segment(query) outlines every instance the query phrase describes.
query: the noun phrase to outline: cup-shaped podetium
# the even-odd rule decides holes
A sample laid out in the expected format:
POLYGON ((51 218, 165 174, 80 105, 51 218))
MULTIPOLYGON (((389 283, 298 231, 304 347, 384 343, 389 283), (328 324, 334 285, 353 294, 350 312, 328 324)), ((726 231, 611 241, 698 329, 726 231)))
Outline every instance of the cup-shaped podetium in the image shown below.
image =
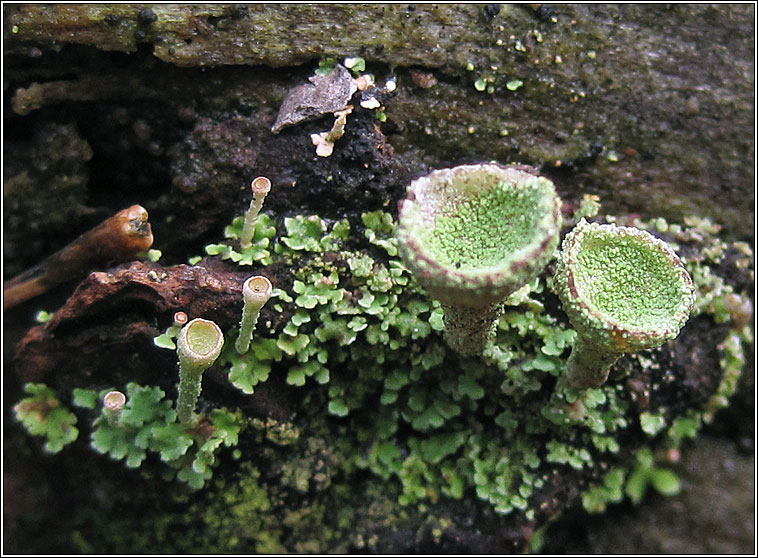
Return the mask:
POLYGON ((655 348, 676 337, 688 319, 694 303, 695 293, 691 278, 681 261, 669 245, 647 232, 631 227, 592 223, 582 220, 564 239, 556 271, 554 287, 578 336, 567 364, 567 382, 577 388, 598 387, 606 381, 611 367, 622 354, 655 348))
POLYGON ((445 339, 452 348, 464 355, 479 354, 488 346, 505 299, 540 273, 553 255, 558 243, 561 224, 561 202, 551 181, 525 165, 502 166, 496 163, 459 166, 435 171, 412 182, 400 207, 396 232, 401 254, 407 266, 430 296, 438 300, 444 309, 445 339))
POLYGON ((181 330, 177 339, 177 353, 179 358, 180 380, 178 389, 177 412, 179 420, 182 424, 188 425, 192 423, 194 418, 194 412, 201 390, 202 373, 213 364, 220 354, 224 343, 223 334, 217 324, 212 321, 197 318, 188 322, 181 330))
POLYGON ((266 176, 259 176, 252 181, 251 188, 253 196, 249 208, 244 216, 243 227, 240 236, 240 245, 243 250, 251 247, 255 231, 255 226, 261 209, 265 199, 271 188, 271 182, 266 176))
POLYGON ((239 354, 245 354, 249 348, 255 326, 262 308, 272 295, 273 288, 271 283, 265 276, 254 276, 247 279, 243 285, 243 309, 238 339, 235 344, 235 348, 239 354))
POLYGON ((113 426, 117 424, 123 409, 126 403, 126 397, 122 392, 113 390, 115 391, 110 391, 103 397, 104 414, 108 422, 113 426))

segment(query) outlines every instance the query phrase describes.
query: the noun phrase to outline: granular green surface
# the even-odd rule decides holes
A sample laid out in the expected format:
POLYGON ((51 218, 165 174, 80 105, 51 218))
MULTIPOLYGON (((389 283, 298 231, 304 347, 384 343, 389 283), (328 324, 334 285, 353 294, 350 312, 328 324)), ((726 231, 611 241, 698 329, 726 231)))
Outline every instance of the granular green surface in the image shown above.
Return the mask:
POLYGON ((543 213, 537 210, 541 204, 542 193, 537 190, 517 190, 503 183, 469 201, 460 203, 450 215, 438 217, 434 228, 428 232, 424 243, 440 264, 461 269, 472 269, 502 265, 513 257, 515 252, 531 243, 536 232, 542 232, 538 222, 543 213))
POLYGON ((617 238, 612 244, 605 239, 584 239, 574 272, 577 287, 595 310, 608 316, 613 322, 638 329, 650 330, 677 328, 681 313, 682 297, 682 279, 678 269, 673 268, 666 255, 660 251, 644 244, 636 237, 617 238))
POLYGON ((201 322, 193 323, 187 334, 188 346, 196 353, 202 355, 207 355, 216 347, 218 340, 218 335, 211 324, 201 322))

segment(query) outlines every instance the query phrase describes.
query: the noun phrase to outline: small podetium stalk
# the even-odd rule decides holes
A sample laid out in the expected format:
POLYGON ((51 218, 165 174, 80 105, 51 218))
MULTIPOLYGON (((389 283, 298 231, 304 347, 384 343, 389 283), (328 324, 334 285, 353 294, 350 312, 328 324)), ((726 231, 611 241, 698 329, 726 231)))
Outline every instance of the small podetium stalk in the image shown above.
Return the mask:
POLYGON ((691 278, 678 257, 668 245, 647 232, 631 227, 591 224, 583 220, 564 239, 556 271, 554 287, 578 336, 567 364, 567 383, 578 388, 598 387, 606 381, 611 367, 622 354, 655 348, 676 337, 688 319, 694 303, 695 292, 691 278))
POLYGON ((401 204, 396 232, 401 254, 407 266, 430 296, 440 301, 444 310, 445 338, 449 345, 462 355, 480 354, 489 344, 504 301, 515 291, 536 277, 550 260, 558 244, 561 221, 561 202, 551 181, 536 174, 535 169, 522 165, 503 166, 491 163, 455 167, 435 171, 412 182, 401 204))
POLYGON ((116 426, 126 402, 126 397, 121 391, 110 391, 104 396, 103 401, 106 419, 111 426, 116 426))
POLYGON ((239 335, 235 345, 236 350, 240 354, 245 354, 249 348, 255 326, 262 308, 272 295, 272 284, 265 276, 255 276, 247 279, 243 286, 243 295, 244 303, 239 335))
POLYGON ((194 419, 194 412, 201 390, 201 381, 203 372, 212 365, 219 356, 224 343, 224 337, 219 327, 212 321, 197 318, 192 320, 183 327, 177 339, 177 353, 179 358, 180 376, 180 381, 178 389, 177 414, 180 422, 184 425, 191 425, 194 419))
POLYGON ((251 186, 253 197, 248 210, 244 218, 243 228, 240 237, 240 245, 243 250, 252 246, 252 241, 254 234, 256 221, 265 199, 271 188, 271 182, 267 177, 261 176, 256 178, 252 181, 251 186))
POLYGON ((186 313, 182 311, 178 311, 174 314, 173 321, 174 326, 180 327, 185 325, 188 321, 188 317, 186 313))

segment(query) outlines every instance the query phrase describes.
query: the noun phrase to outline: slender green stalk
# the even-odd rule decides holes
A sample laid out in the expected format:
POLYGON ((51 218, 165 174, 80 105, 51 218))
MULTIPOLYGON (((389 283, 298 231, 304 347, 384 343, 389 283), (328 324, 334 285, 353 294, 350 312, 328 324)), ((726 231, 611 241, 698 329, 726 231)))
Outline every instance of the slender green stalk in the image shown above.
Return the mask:
POLYGON ((220 329, 214 322, 198 318, 189 322, 182 329, 177 340, 177 353, 179 358, 180 378, 178 389, 177 414, 180 422, 185 425, 191 425, 194 421, 194 413, 201 390, 202 373, 213 364, 220 354, 224 341, 223 335, 220 329))
POLYGON ((470 356, 481 354, 487 346, 493 336, 496 323, 502 311, 502 303, 496 302, 481 308, 472 308, 461 305, 441 304, 444 312, 443 320, 445 325, 444 338, 450 347, 463 356, 470 356))
POLYGON ((602 385, 607 381, 611 368, 620 357, 621 353, 611 352, 588 341, 586 337, 578 336, 567 363, 567 380, 572 386, 581 388, 598 387, 602 385))
POLYGON ((240 246, 244 249, 249 248, 252 244, 257 218, 267 195, 271 187, 271 181, 266 177, 261 176, 254 179, 251 184, 253 198, 244 219, 243 228, 240 237, 240 246))
POLYGON ((239 335, 235 345, 236 350, 239 354, 243 354, 247 352, 252 338, 253 332, 261 310, 264 305, 269 299, 272 293, 272 285, 266 277, 262 276, 255 276, 246 280, 243 286, 243 295, 244 303, 239 335))

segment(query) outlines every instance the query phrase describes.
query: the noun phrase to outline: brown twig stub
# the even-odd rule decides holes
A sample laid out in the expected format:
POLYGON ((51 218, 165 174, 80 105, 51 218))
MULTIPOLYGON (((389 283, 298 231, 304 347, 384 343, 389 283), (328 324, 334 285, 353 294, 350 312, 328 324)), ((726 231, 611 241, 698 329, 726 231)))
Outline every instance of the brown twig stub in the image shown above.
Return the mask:
POLYGON ((82 235, 60 250, 47 258, 39 264, 3 284, 4 310, 45 292, 55 285, 81 277, 99 265, 127 260, 142 251, 149 249, 153 243, 153 236, 147 212, 141 205, 134 205, 121 211, 82 235))

